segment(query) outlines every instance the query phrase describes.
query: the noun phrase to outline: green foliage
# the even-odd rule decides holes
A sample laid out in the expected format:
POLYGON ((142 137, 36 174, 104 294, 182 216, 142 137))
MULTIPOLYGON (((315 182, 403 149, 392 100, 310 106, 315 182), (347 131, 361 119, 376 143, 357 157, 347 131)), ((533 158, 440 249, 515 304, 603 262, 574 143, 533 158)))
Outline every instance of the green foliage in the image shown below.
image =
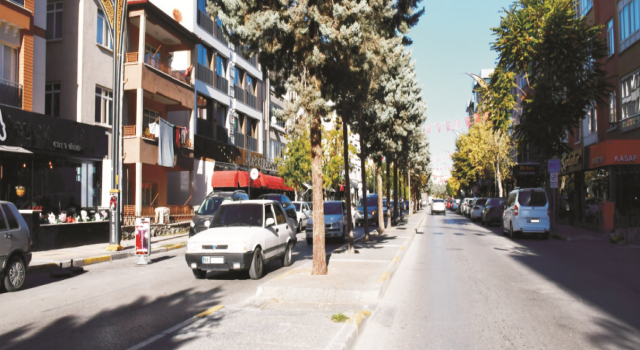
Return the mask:
POLYGON ((291 138, 285 149, 284 155, 284 159, 278 159, 278 172, 279 176, 283 177, 287 183, 298 191, 302 186, 302 184, 311 180, 311 149, 309 141, 309 136, 308 131, 297 135, 291 135, 291 138))
POLYGON ((518 87, 515 83, 515 73, 506 71, 502 68, 498 67, 491 76, 491 80, 486 89, 480 88, 482 97, 479 102, 478 111, 481 115, 487 115, 492 124, 496 130, 508 131, 511 124, 511 118, 512 112, 517 105, 513 93, 513 89, 518 87))
POLYGON ((514 3, 510 9, 505 10, 499 27, 492 29, 496 38, 492 48, 499 53, 498 70, 523 75, 527 82, 520 123, 514 128, 519 141, 536 145, 546 158, 565 152, 568 147, 564 142, 567 131, 573 130, 585 116, 584 110, 594 103, 601 104, 611 86, 605 79, 605 72, 600 61, 607 55, 606 43, 602 37, 603 26, 590 26, 583 18, 576 16, 575 0, 519 0, 514 3))
POLYGON ((343 323, 350 319, 349 318, 349 317, 341 313, 337 314, 332 315, 331 320, 334 322, 339 323, 343 323))

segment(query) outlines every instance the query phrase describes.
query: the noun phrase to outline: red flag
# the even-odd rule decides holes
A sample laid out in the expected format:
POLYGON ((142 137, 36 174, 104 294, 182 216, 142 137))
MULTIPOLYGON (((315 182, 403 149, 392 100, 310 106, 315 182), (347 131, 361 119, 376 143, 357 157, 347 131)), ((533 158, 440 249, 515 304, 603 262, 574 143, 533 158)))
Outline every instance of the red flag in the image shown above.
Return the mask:
POLYGON ((429 124, 426 125, 426 130, 427 134, 430 134, 431 132, 431 125, 429 124))
POLYGON ((460 122, 459 120, 455 120, 454 123, 454 129, 456 129, 456 130, 460 128, 460 122))
POLYGON ((465 117, 465 122, 467 127, 470 127, 470 119, 469 117, 465 117))
POLYGON ((446 122, 446 130, 449 131, 451 130, 451 124, 450 122, 446 122))
POLYGON ((437 125, 436 123, 438 131, 440 134, 441 130, 441 123, 437 123, 437 125))

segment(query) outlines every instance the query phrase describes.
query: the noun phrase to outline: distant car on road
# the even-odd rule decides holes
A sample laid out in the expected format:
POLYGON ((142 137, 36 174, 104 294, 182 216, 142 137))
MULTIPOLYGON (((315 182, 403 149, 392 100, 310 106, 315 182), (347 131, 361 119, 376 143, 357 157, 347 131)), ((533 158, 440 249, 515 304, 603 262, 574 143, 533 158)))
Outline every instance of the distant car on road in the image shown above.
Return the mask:
POLYGON ((258 197, 258 199, 267 200, 272 200, 280 203, 286 214, 289 220, 292 227, 296 227, 298 219, 298 217, 294 206, 290 199, 284 194, 263 194, 258 197))
MULTIPOLYGON (((326 239, 333 238, 338 238, 345 242, 347 235, 347 212, 346 203, 342 201, 328 201, 324 203, 324 213, 325 235, 326 239)), ((307 224, 305 232, 307 245, 313 245, 313 218, 310 218, 307 224)))
POLYGON ((502 218, 504 211, 504 207, 506 204, 506 199, 502 198, 492 198, 487 200, 482 212, 481 222, 485 225, 491 225, 495 223, 499 223, 502 218))
POLYGON ((26 279, 27 270, 32 258, 31 247, 31 239, 29 229, 24 219, 14 204, 10 202, 0 201, 0 281, 2 281, 2 286, 9 292, 13 292, 22 288, 26 279))
POLYGON ((297 216, 297 232, 299 232, 306 228, 307 223, 311 216, 311 211, 308 206, 306 202, 300 202, 294 201, 293 204, 295 208, 297 216))
POLYGON ((264 270, 264 264, 271 260, 281 259, 284 266, 289 266, 292 261, 292 251, 296 243, 294 228, 288 220, 280 203, 269 200, 253 200, 249 201, 227 202, 221 204, 213 218, 209 229, 189 238, 185 258, 196 279, 204 279, 208 271, 248 270, 252 279, 258 279, 262 277, 264 270))
POLYGON ((364 225, 365 220, 368 220, 370 224, 376 225, 378 222, 378 197, 375 193, 370 195, 367 195, 366 200, 367 208, 367 212, 365 215, 363 206, 362 197, 358 204, 358 214, 356 217, 356 225, 364 225))
POLYGON ((248 195, 243 190, 239 190, 232 192, 211 192, 203 201, 196 212, 191 222, 189 233, 190 238, 191 237, 200 232, 208 229, 215 213, 223 202, 228 201, 249 200, 248 195))
POLYGON ((482 216, 482 212, 487 200, 486 198, 479 198, 474 201, 473 207, 470 210, 470 217, 472 221, 480 220, 482 216))
POLYGON ((442 213, 440 214, 446 215, 446 209, 445 205, 444 200, 440 199, 434 199, 431 205, 431 215, 433 215, 437 213, 442 213))
POLYGON ((512 238, 519 234, 533 234, 542 236, 548 239, 550 236, 549 204, 546 192, 542 189, 538 188, 525 188, 523 189, 516 189, 509 194, 502 220, 501 230, 512 238))

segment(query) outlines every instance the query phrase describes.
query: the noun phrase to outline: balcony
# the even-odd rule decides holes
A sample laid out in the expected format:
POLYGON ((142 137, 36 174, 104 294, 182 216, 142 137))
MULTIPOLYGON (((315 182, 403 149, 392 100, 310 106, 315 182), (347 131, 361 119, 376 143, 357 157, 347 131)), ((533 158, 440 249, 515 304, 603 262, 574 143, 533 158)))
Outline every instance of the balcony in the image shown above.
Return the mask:
POLYGON ((234 96, 236 100, 241 102, 248 106, 249 106, 259 111, 261 111, 260 105, 258 104, 256 95, 254 95, 247 91, 242 87, 236 85, 234 88, 235 96, 234 96))
POLYGON ((593 132, 589 134, 584 136, 583 141, 583 143, 585 147, 590 145, 598 143, 598 136, 597 132, 593 132))
POLYGON ((250 136, 246 136, 247 149, 251 151, 256 152, 258 151, 258 141, 257 139, 250 136))
POLYGON ((272 123, 272 125, 274 125, 283 129, 285 129, 285 121, 283 119, 279 118, 275 118, 275 123, 272 123))
POLYGON ((197 17, 197 24, 207 32, 225 45, 229 45, 223 33, 222 29, 218 23, 212 19, 210 14, 198 10, 197 17))
POLYGON ((228 94, 228 80, 218 74, 214 74, 214 88, 215 88, 222 92, 226 94, 228 94))
POLYGON ((626 132, 640 128, 640 114, 636 114, 636 115, 630 117, 619 121, 619 126, 621 134, 622 133, 626 132))
POLYGON ((236 53, 251 65, 256 68, 258 68, 257 56, 256 55, 250 56, 245 47, 241 46, 236 46, 235 51, 236 53))
POLYGON ((228 130, 215 122, 197 118, 197 135, 204 137, 223 143, 227 144, 229 143, 228 130))
POLYGON ((146 64, 180 81, 190 85, 188 78, 185 73, 175 70, 150 54, 145 54, 145 64, 146 64))
POLYGON ((213 79, 214 75, 213 71, 201 64, 199 62, 197 65, 197 79, 211 86, 213 86, 213 79))
POLYGON ((237 131, 235 131, 234 134, 234 145, 237 147, 241 148, 245 148, 245 135, 237 131))
POLYGON ((19 84, 11 82, 6 80, 0 79, 0 104, 6 105, 19 108, 23 108, 22 107, 23 86, 19 84))
POLYGON ((234 86, 234 98, 239 101, 246 104, 245 93, 245 91, 243 87, 239 86, 235 85, 237 86, 234 86))

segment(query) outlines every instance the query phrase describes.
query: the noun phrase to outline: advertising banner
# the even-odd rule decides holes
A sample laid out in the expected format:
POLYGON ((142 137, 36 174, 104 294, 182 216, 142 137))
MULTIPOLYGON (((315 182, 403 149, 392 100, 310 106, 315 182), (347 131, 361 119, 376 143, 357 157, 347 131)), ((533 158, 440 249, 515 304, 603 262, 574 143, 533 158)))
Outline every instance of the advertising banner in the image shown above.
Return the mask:
POLYGON ((151 250, 150 231, 150 218, 136 218, 135 228, 136 232, 136 242, 135 251, 136 255, 150 255, 151 250))

